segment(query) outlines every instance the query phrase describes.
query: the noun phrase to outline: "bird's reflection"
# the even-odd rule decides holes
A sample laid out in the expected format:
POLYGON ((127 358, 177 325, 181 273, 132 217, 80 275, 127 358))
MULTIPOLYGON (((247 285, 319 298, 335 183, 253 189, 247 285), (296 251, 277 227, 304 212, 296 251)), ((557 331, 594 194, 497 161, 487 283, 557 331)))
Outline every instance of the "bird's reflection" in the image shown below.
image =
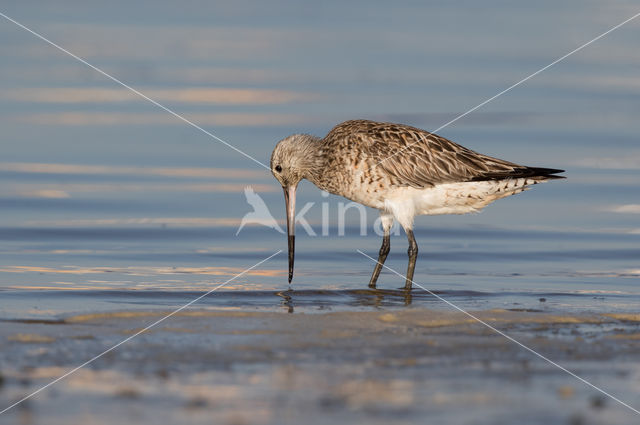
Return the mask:
POLYGON ((367 291, 363 291, 363 294, 369 295, 373 295, 373 299, 368 298, 368 304, 379 308, 384 306, 385 302, 385 296, 388 305, 396 303, 398 298, 401 298, 404 306, 409 306, 412 302, 412 292, 401 287, 400 290, 386 290, 372 289, 367 291))
POLYGON ((382 309, 386 307, 399 305, 408 306, 412 305, 413 297, 412 292, 402 288, 398 290, 362 289, 339 291, 306 291, 304 290, 295 292, 290 287, 288 290, 275 292, 275 295, 282 298, 281 306, 285 308, 288 313, 294 313, 294 294, 297 295, 298 306, 318 306, 319 309, 325 309, 327 304, 331 306, 331 301, 325 298, 326 295, 331 294, 341 296, 347 296, 351 299, 346 303, 354 306, 371 307, 378 309, 382 309))
POLYGON ((288 313, 293 313, 294 311, 294 306, 291 295, 293 291, 292 289, 288 289, 290 290, 277 292, 276 295, 277 295, 283 298, 281 305, 286 308, 288 313))

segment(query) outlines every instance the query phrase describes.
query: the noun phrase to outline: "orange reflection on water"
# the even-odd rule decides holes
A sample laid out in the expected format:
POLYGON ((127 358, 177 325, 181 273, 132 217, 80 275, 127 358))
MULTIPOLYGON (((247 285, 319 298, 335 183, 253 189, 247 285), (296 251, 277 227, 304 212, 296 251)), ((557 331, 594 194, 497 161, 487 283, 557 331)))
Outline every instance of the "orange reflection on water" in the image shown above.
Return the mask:
POLYGON ((78 266, 63 266, 59 268, 36 266, 7 266, 9 267, 0 268, 0 272, 9 273, 41 273, 72 274, 76 275, 89 274, 118 273, 139 276, 146 276, 180 274, 206 275, 221 276, 233 276, 245 272, 244 274, 252 276, 275 277, 284 275, 284 270, 256 269, 244 272, 246 269, 238 267, 139 267, 112 268, 108 267, 83 268, 78 266))

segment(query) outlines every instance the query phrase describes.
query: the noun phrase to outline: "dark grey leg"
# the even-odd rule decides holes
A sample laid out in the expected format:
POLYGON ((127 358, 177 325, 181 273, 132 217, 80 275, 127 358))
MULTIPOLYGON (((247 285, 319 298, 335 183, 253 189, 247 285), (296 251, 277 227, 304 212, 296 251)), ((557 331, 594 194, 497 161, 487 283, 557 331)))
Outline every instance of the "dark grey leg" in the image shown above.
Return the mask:
POLYGON ((371 288, 376 288, 376 283, 383 265, 385 261, 390 250, 390 235, 389 231, 385 230, 385 235, 384 233, 382 245, 379 252, 378 262, 376 264, 368 286, 371 288))
POLYGON ((412 229, 406 229, 406 232, 409 244, 408 253, 409 261, 406 275, 405 290, 410 291, 412 288, 412 284, 414 273, 418 252, 418 246, 415 239, 412 229))

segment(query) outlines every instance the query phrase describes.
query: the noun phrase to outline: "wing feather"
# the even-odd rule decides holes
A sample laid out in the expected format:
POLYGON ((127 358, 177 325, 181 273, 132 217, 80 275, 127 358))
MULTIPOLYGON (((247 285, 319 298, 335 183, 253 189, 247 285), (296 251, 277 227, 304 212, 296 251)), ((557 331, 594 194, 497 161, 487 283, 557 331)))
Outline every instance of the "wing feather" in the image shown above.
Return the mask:
POLYGON ((405 125, 364 120, 346 121, 335 127, 324 139, 326 143, 346 144, 358 147, 367 160, 370 168, 379 167, 400 184, 420 188, 427 187, 442 183, 469 181, 501 179, 513 177, 520 177, 524 174, 531 176, 536 175, 534 170, 546 170, 548 175, 562 170, 535 169, 478 153, 437 135, 417 128, 405 125))

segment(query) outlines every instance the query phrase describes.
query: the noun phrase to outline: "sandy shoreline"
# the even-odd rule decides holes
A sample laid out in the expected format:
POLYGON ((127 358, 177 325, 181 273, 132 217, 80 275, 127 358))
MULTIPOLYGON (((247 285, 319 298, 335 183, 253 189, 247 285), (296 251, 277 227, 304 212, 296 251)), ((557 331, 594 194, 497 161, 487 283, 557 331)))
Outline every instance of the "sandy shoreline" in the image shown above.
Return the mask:
MULTIPOLYGON (((0 423, 58 424, 77 423, 212 423, 247 424, 364 422, 369 423, 423 423, 488 424, 509 423, 626 424, 635 421, 636 414, 461 313, 418 308, 374 312, 337 312, 313 314, 241 311, 186 310, 166 320, 0 417, 0 423)), ((638 350, 640 346, 640 314, 575 315, 489 310, 475 313, 479 318, 634 406, 640 405, 638 350)), ((161 318, 166 311, 124 311, 66 316, 61 320, 4 321, 0 325, 2 352, 0 398, 3 408, 161 318)))

